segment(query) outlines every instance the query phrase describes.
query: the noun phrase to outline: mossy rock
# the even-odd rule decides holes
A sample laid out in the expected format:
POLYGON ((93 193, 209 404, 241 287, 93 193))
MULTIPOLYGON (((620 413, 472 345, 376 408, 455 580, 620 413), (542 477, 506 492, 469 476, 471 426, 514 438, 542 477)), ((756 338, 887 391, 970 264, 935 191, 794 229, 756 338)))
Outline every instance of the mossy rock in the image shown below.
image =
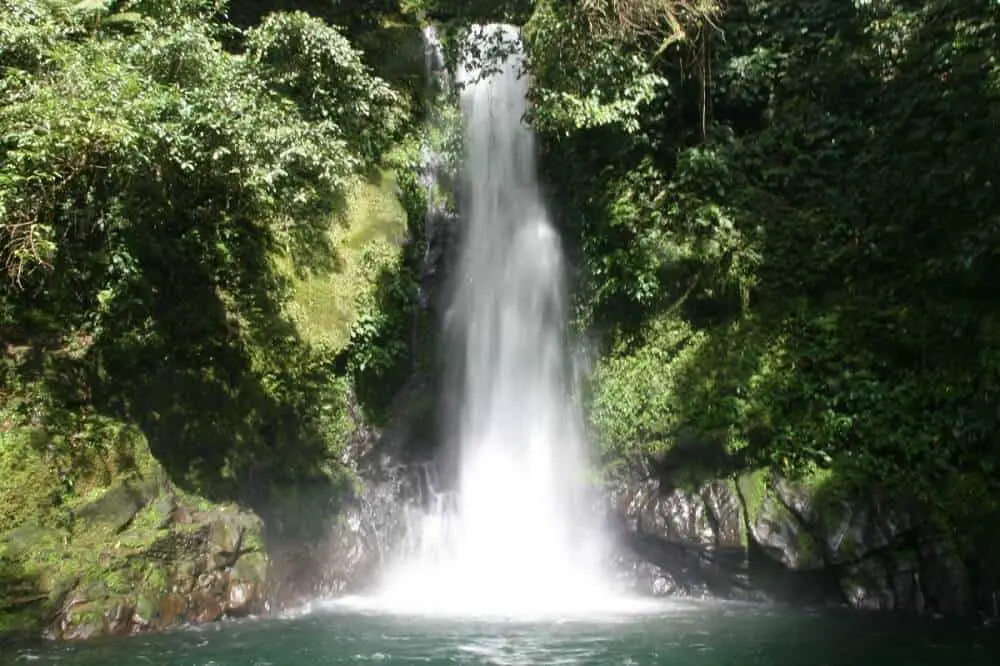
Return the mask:
POLYGON ((735 480, 744 502, 748 520, 753 524, 759 517, 764 499, 768 491, 768 469, 758 469, 741 475, 735 480))
MULTIPOLYGON (((36 521, 51 520, 37 505, 28 506, 14 528, 0 534, 0 633, 36 637, 44 631, 53 636, 71 640, 165 628, 182 621, 216 620, 224 611, 239 615, 257 611, 262 605, 262 594, 268 575, 268 563, 263 551, 263 524, 258 517, 234 507, 221 507, 201 498, 188 498, 175 490, 158 463, 138 450, 123 457, 119 472, 108 485, 84 486, 85 494, 61 496, 65 506, 60 513, 72 531, 39 526, 36 521)), ((4 464, 12 464, 12 451, 21 451, 32 440, 19 435, 15 446, 4 448, 4 464)), ((129 440, 148 454, 144 439, 129 440)), ((45 459, 27 455, 28 461, 39 467, 45 459)))
POLYGON ((161 594, 166 593, 169 589, 169 572, 167 567, 158 563, 148 563, 141 572, 140 576, 143 584, 143 588, 147 590, 151 593, 161 594))
POLYGON ((267 556, 263 553, 250 553, 241 556, 233 567, 231 574, 231 578, 237 581, 258 584, 262 584, 266 582, 268 576, 269 562, 267 556))
POLYGON ((244 528, 241 518, 238 514, 230 516, 220 512, 215 514, 212 520, 208 523, 209 527, 208 535, 213 551, 217 552, 234 554, 238 553, 242 543, 244 528))
POLYGON ((754 539, 770 557, 791 570, 801 571, 823 569, 826 565, 826 555, 823 544, 818 542, 813 532, 814 527, 803 514, 809 514, 802 498, 789 496, 785 481, 768 476, 763 484, 760 479, 751 477, 741 487, 747 507, 749 529, 754 539), (759 495, 748 494, 759 491, 759 495))
POLYGON ((406 233, 406 212, 396 194, 397 184, 391 173, 385 173, 369 182, 361 181, 354 183, 348 194, 345 214, 341 220, 331 220, 328 238, 336 258, 334 265, 305 275, 298 273, 286 257, 275 257, 275 266, 292 280, 292 299, 285 307, 305 341, 337 351, 344 348, 350 339, 351 328, 363 305, 373 299, 379 273, 398 263, 401 256, 400 244, 406 233))
POLYGON ((49 437, 42 429, 0 423, 0 533, 27 524, 39 525, 54 524, 60 498, 64 491, 64 486, 52 461, 46 451, 49 437))
POLYGON ((135 614, 134 618, 136 623, 141 626, 148 626, 160 619, 160 615, 162 595, 142 592, 138 595, 135 606, 135 614))
POLYGON ((72 606, 63 616, 61 624, 61 638, 69 640, 82 640, 92 638, 97 636, 128 633, 132 614, 131 605, 119 598, 110 597, 78 603, 72 606))
POLYGON ((95 501, 85 505, 76 512, 76 518, 80 523, 79 529, 86 530, 97 528, 105 528, 113 532, 118 532, 128 524, 143 507, 146 499, 129 484, 125 483, 111 488, 95 501))
POLYGON ((216 511, 201 517, 207 524, 209 545, 213 554, 220 556, 227 560, 225 566, 232 565, 242 553, 260 549, 262 541, 263 523, 256 515, 242 512, 216 511))
POLYGON ((24 619, 9 618, 2 623, 10 626, 10 631, 29 626, 34 627, 40 625, 50 606, 67 593, 74 583, 71 574, 65 575, 62 569, 67 533, 59 530, 25 525, 10 531, 0 537, 0 613, 23 615, 24 619))
POLYGON ((166 476, 159 464, 150 464, 142 476, 136 477, 132 476, 116 481, 112 486, 78 508, 73 512, 79 530, 104 529, 116 534, 128 525, 144 508, 162 495, 167 486, 166 476))
POLYGON ((0 535, 0 557, 5 555, 9 557, 23 557, 27 555, 48 555, 60 552, 69 536, 66 531, 47 527, 42 527, 35 525, 24 525, 0 535))
POLYGON ((116 543, 129 550, 142 550, 155 558, 159 554, 155 544, 170 535, 173 515, 176 505, 176 500, 168 493, 157 498, 138 512, 126 529, 122 531, 116 543))

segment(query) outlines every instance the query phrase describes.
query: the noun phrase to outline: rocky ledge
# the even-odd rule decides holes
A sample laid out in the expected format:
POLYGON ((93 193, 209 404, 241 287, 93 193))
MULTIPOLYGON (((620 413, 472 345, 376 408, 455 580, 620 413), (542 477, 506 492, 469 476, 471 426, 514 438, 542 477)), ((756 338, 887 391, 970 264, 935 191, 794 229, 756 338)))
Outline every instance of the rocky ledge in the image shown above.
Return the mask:
POLYGON ((219 506, 186 496, 173 486, 158 465, 152 465, 144 474, 121 480, 73 509, 69 523, 60 528, 23 525, 0 536, 0 635, 45 636, 58 639, 81 639, 102 635, 120 635, 164 628, 189 622, 203 622, 264 612, 269 559, 263 550, 262 523, 254 514, 232 507, 219 506))
MULTIPOLYGON (((639 594, 848 606, 856 608, 958 614, 991 613, 994 590, 1000 589, 1000 571, 987 557, 961 550, 953 534, 933 521, 929 511, 888 499, 875 490, 849 492, 827 475, 792 481, 766 469, 680 488, 646 470, 608 485, 599 497, 618 545, 614 565, 621 584, 639 594)), ((428 470, 423 467, 410 467, 369 477, 363 491, 346 504, 323 542, 285 552, 274 552, 275 605, 297 604, 314 597, 363 591, 379 578, 382 568, 406 538, 408 508, 419 506, 428 470)))
POLYGON ((990 573, 961 556, 952 536, 933 523, 919 509, 890 502, 873 492, 858 497, 839 491, 822 477, 794 482, 765 470, 726 480, 715 480, 692 489, 673 488, 647 475, 619 482, 609 489, 610 516, 623 547, 618 563, 621 574, 635 589, 651 594, 775 600, 815 604, 846 604, 857 608, 952 613, 967 613, 989 609, 990 593, 998 584, 997 571, 990 573))

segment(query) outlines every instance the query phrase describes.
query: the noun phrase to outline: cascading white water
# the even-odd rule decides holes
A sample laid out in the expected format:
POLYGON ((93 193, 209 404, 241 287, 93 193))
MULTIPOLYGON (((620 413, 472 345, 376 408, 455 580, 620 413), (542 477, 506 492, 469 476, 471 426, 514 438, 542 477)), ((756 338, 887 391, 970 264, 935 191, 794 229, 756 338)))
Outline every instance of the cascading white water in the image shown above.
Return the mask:
MULTIPOLYGON (((455 502, 436 501, 424 518, 414 547, 388 579, 381 598, 391 607, 420 611, 526 613, 579 610, 608 605, 597 571, 596 529, 587 516, 583 495, 584 450, 579 411, 572 401, 565 340, 565 271, 560 240, 547 216, 536 179, 534 136, 525 124, 527 80, 520 75, 521 57, 509 54, 495 74, 482 77, 476 68, 466 68, 462 101, 465 128, 464 195, 460 211, 465 224, 446 334, 452 343, 447 360, 461 386, 460 408, 451 417, 459 474, 455 502)), ((482 31, 510 46, 519 40, 516 28, 491 25, 482 31)))
MULTIPOLYGON (((597 519, 587 507, 584 478, 585 452, 580 413, 572 398, 572 382, 565 338, 565 270, 560 238, 548 218, 536 177, 534 136, 525 123, 527 80, 521 76, 521 53, 516 47, 494 74, 481 77, 478 69, 468 66, 460 80, 465 131, 464 191, 460 206, 464 227, 451 304, 446 317, 447 363, 461 399, 451 415, 450 453, 457 457, 458 483, 456 492, 440 492, 432 476, 425 477, 431 497, 412 528, 407 547, 375 597, 352 600, 359 605, 400 612, 526 617, 634 610, 641 605, 612 594, 599 573, 603 546, 597 519)), ((489 25, 477 34, 509 46, 519 43, 517 28, 489 25)))

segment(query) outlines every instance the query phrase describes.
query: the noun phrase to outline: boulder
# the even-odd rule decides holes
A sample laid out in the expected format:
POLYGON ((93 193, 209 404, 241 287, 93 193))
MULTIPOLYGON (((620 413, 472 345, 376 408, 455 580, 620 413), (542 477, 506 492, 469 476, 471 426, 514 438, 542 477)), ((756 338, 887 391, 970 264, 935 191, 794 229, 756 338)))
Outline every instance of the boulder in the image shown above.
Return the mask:
POLYGON ((802 503, 801 497, 796 497, 795 501, 790 503, 781 494, 769 492, 762 498, 760 506, 756 514, 748 523, 751 537, 763 551, 789 569, 799 571, 823 569, 826 563, 824 550, 810 531, 809 524, 803 521, 801 512, 808 512, 810 508, 802 503))
POLYGON ((611 565, 621 587, 656 596, 679 596, 694 597, 719 596, 745 599, 754 596, 746 584, 746 560, 743 542, 743 512, 738 496, 727 481, 714 481, 693 490, 675 488, 663 489, 658 479, 633 478, 613 484, 608 491, 610 508, 608 521, 616 530, 619 551, 611 565))
POLYGON ((155 465, 143 478, 122 479, 103 492, 100 496, 77 509, 74 517, 83 529, 108 529, 113 532, 119 532, 130 523, 137 513, 154 500, 162 496, 164 501, 170 501, 164 493, 166 482, 162 469, 155 465))
POLYGON ((916 611, 969 612, 975 603, 966 565, 953 546, 913 505, 885 498, 875 489, 865 494, 839 487, 828 475, 794 481, 768 471, 756 471, 732 480, 714 480, 692 489, 663 487, 659 479, 639 474, 608 488, 608 502, 622 552, 615 565, 624 586, 650 594, 695 595, 706 593, 729 598, 767 598, 814 603, 846 604, 859 608, 916 611))
MULTIPOLYGON (((72 640, 159 630, 181 623, 215 621, 223 617, 241 617, 266 611, 265 593, 269 574, 269 560, 263 549, 262 523, 256 515, 233 508, 199 511, 179 505, 174 493, 149 499, 146 506, 132 516, 129 527, 117 535, 114 545, 98 542, 98 552, 73 550, 73 544, 62 554, 71 561, 77 558, 84 566, 61 601, 51 605, 47 636, 72 640), (183 524, 172 521, 179 514, 188 518, 183 524)), ((89 536, 99 538, 101 531, 89 536)))

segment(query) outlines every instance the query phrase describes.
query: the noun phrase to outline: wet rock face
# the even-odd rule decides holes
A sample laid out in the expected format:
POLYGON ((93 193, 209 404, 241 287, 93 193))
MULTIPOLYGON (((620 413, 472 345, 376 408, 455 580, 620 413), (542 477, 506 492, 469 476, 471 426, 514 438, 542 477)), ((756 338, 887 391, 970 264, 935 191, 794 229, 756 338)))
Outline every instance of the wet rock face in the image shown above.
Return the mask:
MULTIPOLYGON (((269 597, 275 609, 294 608, 315 599, 363 591, 376 584, 385 567, 385 563, 404 539, 406 528, 406 507, 418 493, 414 490, 415 469, 392 465, 389 459, 367 460, 371 466, 365 473, 366 480, 360 489, 341 499, 339 509, 322 528, 322 537, 305 541, 295 540, 271 539, 269 550, 272 557, 272 581, 269 597)), ((354 460, 366 460, 360 456, 354 460)))
POLYGON ((47 631, 48 637, 73 640, 103 635, 125 635, 144 631, 159 630, 180 624, 216 621, 224 617, 242 617, 267 611, 265 596, 269 563, 262 548, 260 519, 251 513, 234 510, 175 511, 174 515, 184 522, 170 522, 158 531, 163 533, 145 548, 126 557, 124 563, 112 565, 123 568, 125 581, 116 580, 114 570, 98 572, 96 580, 82 579, 59 606, 47 631))
POLYGON ((378 486, 368 488, 356 498, 352 498, 339 516, 335 517, 321 540, 307 543, 286 543, 277 545, 273 551, 274 563, 274 583, 270 594, 277 608, 293 608, 316 598, 325 598, 365 589, 376 580, 386 553, 380 545, 380 535, 372 526, 380 521, 390 521, 398 513, 394 506, 382 509, 372 518, 367 515, 373 512, 369 504, 370 498, 387 491, 378 486))
POLYGON ((72 640, 157 630, 183 623, 204 622, 265 612, 269 562, 263 548, 261 520, 255 514, 232 507, 217 507, 207 510, 186 504, 158 468, 142 478, 123 481, 77 511, 72 525, 63 531, 25 525, 0 536, 0 603, 0 634, 9 629, 29 636, 41 633, 50 638, 72 640))
POLYGON ((889 502, 873 493, 862 496, 838 495, 828 498, 820 488, 771 476, 768 492, 759 513, 751 523, 754 539, 792 570, 814 569, 827 571, 836 579, 844 601, 857 608, 964 613, 974 611, 966 568, 949 537, 941 532, 915 507, 889 502), (781 543, 774 538, 775 534, 794 536, 781 543))
MULTIPOLYGON (((713 485, 705 486, 698 494, 676 490, 665 494, 661 492, 659 484, 654 481, 647 481, 631 486, 627 485, 618 489, 615 500, 619 511, 626 519, 628 525, 638 533, 657 536, 669 542, 701 547, 707 547, 724 544, 736 528, 736 541, 726 545, 739 545, 738 514, 725 513, 717 515, 719 495, 713 485), (707 495, 711 501, 704 501, 707 495)), ((727 497, 721 501, 727 503, 727 497)))
POLYGON ((694 491, 677 489, 663 490, 657 480, 635 478, 615 485, 608 491, 611 507, 609 521, 615 530, 620 548, 612 567, 622 586, 632 591, 659 596, 707 597, 712 596, 743 599, 757 598, 756 593, 747 585, 745 549, 741 543, 743 515, 738 498, 724 481, 709 483, 694 491))
POLYGON ((815 484, 790 481, 773 474, 760 472, 733 480, 713 481, 693 490, 663 488, 657 480, 640 476, 619 483, 608 491, 611 521, 617 528, 622 551, 615 568, 626 587, 649 594, 773 599, 814 603, 847 604, 858 608, 963 613, 974 609, 966 566, 949 540, 920 519, 919 510, 886 502, 876 496, 855 497, 821 492, 815 484))

